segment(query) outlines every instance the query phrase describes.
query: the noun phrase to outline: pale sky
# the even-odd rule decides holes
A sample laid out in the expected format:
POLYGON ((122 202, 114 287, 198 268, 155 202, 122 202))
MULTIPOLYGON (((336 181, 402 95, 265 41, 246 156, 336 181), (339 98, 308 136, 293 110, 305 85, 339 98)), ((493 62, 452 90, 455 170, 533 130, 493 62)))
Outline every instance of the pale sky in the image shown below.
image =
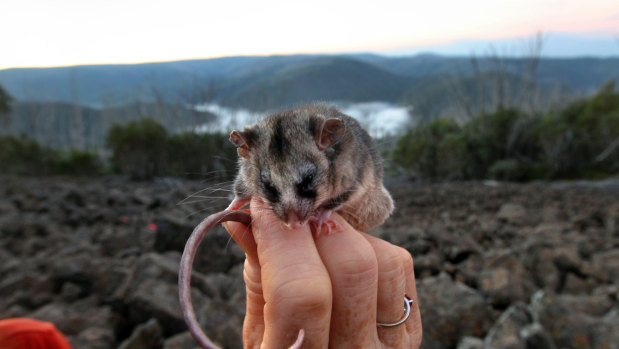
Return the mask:
POLYGON ((114 63, 129 63, 241 55, 308 53, 381 52, 403 48, 438 45, 465 39, 494 39, 529 36, 539 32, 558 32, 619 38, 619 0, 470 0, 450 1, 434 0, 412 1, 378 0, 371 1, 303 0, 203 1, 191 0, 1 0, 0 5, 0 69, 10 67, 114 63))

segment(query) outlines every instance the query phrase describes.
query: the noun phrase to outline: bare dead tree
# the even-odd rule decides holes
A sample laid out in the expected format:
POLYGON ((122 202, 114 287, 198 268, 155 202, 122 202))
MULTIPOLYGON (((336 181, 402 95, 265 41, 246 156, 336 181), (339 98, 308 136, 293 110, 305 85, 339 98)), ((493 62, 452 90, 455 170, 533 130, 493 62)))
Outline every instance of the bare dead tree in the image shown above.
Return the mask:
MULTIPOLYGON (((471 61, 471 65, 473 69, 475 81, 477 81, 476 87, 477 91, 477 108, 485 106, 487 102, 486 99, 487 93, 486 89, 486 85, 482 81, 482 73, 480 68, 478 59, 474 56, 471 56, 470 61, 471 61)), ((470 115, 471 120, 476 115, 470 115)))
POLYGON ((471 100, 470 95, 467 91, 467 88, 461 77, 451 77, 448 81, 451 90, 454 91, 455 95, 456 103, 460 106, 460 111, 455 113, 455 118, 460 119, 459 115, 462 115, 463 122, 469 121, 473 119, 477 113, 477 108, 471 100))
POLYGON ((193 116, 193 120, 191 120, 192 127, 197 125, 203 122, 203 112, 200 112, 196 107, 200 105, 209 104, 213 102, 217 96, 219 83, 214 79, 209 79, 207 83, 203 83, 194 73, 186 87, 179 94, 179 98, 181 102, 185 107, 189 108, 193 116))
POLYGON ((79 93, 77 83, 77 67, 73 67, 70 72, 70 82, 72 101, 73 113, 70 125, 70 148, 85 149, 85 131, 82 107, 79 102, 79 93))
POLYGON ((8 133, 9 128, 12 120, 11 115, 12 110, 11 105, 13 99, 9 93, 0 85, 0 134, 8 133))
POLYGON ((538 32, 533 39, 528 41, 528 50, 525 58, 526 62, 523 74, 524 80, 520 87, 520 105, 528 105, 528 112, 535 114, 539 112, 539 95, 537 79, 537 74, 544 46, 547 38, 542 32, 538 32))

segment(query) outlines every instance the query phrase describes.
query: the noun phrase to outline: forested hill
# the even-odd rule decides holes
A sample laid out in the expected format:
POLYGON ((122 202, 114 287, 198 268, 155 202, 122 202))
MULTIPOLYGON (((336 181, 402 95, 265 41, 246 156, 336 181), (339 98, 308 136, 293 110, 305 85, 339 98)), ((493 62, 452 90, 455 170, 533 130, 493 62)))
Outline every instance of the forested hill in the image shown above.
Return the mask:
POLYGON ((199 125, 215 121, 215 115, 173 105, 158 103, 134 103, 118 107, 98 109, 60 102, 14 102, 12 108, 8 129, 0 129, 0 135, 6 133, 16 135, 25 135, 42 144, 55 148, 72 149, 100 149, 104 147, 108 129, 115 124, 124 124, 146 117, 150 117, 162 125, 171 133, 186 131, 199 125))
POLYGON ((423 91, 433 90, 440 95, 446 92, 440 88, 446 79, 461 79, 499 70, 515 78, 536 79, 540 86, 558 86, 574 95, 592 93, 606 81, 619 78, 619 58, 592 58, 542 59, 538 62, 530 59, 490 58, 476 58, 473 63, 470 57, 449 57, 426 54, 408 57, 389 57, 365 54, 340 56, 312 55, 230 57, 212 59, 124 65, 99 65, 47 68, 25 68, 0 70, 0 83, 17 101, 62 102, 99 108, 122 105, 138 101, 192 104, 213 101, 226 105, 258 109, 322 100, 335 100, 356 102, 374 100, 401 102, 405 96, 416 95, 423 91))

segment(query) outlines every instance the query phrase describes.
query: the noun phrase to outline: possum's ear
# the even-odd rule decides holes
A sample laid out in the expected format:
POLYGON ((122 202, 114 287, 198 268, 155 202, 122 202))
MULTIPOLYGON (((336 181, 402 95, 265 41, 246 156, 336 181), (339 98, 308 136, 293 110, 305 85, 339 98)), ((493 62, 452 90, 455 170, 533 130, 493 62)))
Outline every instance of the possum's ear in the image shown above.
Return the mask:
POLYGON ((332 146, 341 140, 345 132, 346 127, 343 121, 335 118, 331 118, 324 121, 317 131, 315 135, 316 144, 321 151, 332 146))
POLYGON ((237 147, 237 151, 238 155, 245 158, 249 158, 250 154, 250 151, 253 146, 254 142, 254 132, 246 129, 245 131, 241 132, 235 130, 231 132, 229 140, 237 147))

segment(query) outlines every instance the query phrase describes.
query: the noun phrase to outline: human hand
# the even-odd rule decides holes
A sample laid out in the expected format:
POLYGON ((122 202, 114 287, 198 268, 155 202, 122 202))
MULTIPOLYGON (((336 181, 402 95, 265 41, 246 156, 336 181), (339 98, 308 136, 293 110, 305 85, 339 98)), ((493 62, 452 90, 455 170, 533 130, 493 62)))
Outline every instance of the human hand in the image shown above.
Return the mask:
POLYGON ((293 344, 300 329, 305 331, 304 348, 384 348, 418 348, 421 342, 422 330, 416 292, 412 258, 407 251, 375 237, 354 230, 343 218, 334 213, 331 217, 337 227, 328 235, 322 234, 316 238, 307 224, 293 232, 277 218, 269 207, 258 199, 251 201, 252 223, 251 229, 241 223, 227 222, 223 224, 235 240, 246 252, 244 275, 247 295, 246 315, 243 328, 243 340, 245 348, 283 348, 293 344), (404 324, 394 327, 379 327, 376 323, 394 323, 402 318, 405 293, 416 302, 411 304, 411 315, 404 324))

